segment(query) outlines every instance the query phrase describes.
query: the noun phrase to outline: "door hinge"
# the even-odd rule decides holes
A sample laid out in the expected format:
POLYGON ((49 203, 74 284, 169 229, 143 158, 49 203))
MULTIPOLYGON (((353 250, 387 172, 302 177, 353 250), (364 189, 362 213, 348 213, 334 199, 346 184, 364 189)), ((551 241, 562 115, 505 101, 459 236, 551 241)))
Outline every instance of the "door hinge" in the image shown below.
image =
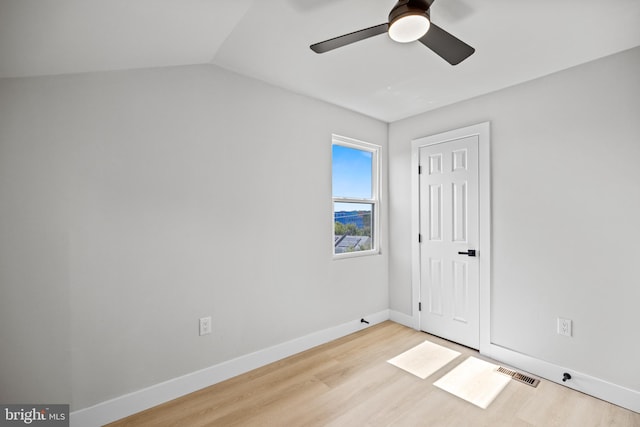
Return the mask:
POLYGON ((418 310, 421 311, 422 311, 422 306, 420 301, 418 305, 418 310))
POLYGON ((422 174, 422 166, 420 165, 418 165, 418 174, 422 174))
POLYGON ((421 243, 422 241, 422 239, 421 234, 418 234, 418 242, 421 243))

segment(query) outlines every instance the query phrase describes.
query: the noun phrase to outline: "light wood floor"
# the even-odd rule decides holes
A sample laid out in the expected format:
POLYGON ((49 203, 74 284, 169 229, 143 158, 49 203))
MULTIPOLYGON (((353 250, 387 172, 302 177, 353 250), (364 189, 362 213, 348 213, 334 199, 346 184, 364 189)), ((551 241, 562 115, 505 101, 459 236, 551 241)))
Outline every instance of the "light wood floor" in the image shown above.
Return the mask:
POLYGON ((535 388, 512 380, 488 408, 483 410, 436 387, 431 384, 467 357, 459 357, 427 379, 422 380, 387 363, 389 359, 428 339, 460 352, 465 356, 473 355, 482 358, 475 351, 391 322, 385 322, 362 331, 258 369, 116 422, 109 426, 284 426, 288 427, 307 426, 508 426, 580 427, 601 426, 640 426, 640 414, 616 406, 545 380, 535 388))

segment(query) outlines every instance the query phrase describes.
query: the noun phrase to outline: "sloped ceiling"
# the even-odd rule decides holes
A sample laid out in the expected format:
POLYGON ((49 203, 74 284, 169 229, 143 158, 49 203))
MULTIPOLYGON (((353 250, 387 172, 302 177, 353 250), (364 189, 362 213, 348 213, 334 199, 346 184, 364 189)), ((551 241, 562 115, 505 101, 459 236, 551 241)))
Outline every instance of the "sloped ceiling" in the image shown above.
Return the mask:
POLYGON ((319 56, 307 47, 312 43, 385 22, 394 0, 4 0, 0 0, 0 77, 16 77, 210 63, 300 93, 330 102, 388 122, 393 121, 529 80, 640 45, 640 0, 548 0, 526 1, 502 0, 435 0, 431 14, 433 22, 475 47, 477 52, 458 66, 452 67, 419 43, 396 44, 384 34, 319 56))
POLYGON ((0 0, 0 77, 45 75, 209 63, 216 53, 251 5, 250 0, 45 0, 0 0))

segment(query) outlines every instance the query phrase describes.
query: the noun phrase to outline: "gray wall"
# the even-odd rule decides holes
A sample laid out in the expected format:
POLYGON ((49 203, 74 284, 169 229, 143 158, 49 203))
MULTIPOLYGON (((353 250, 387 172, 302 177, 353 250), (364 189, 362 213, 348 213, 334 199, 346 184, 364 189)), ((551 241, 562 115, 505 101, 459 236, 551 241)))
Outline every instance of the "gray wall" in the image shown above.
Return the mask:
POLYGON ((67 403, 70 399, 71 360, 70 355, 70 313, 68 207, 68 181, 65 166, 71 153, 67 151, 60 119, 60 105, 52 99, 45 113, 40 107, 42 88, 20 87, 12 82, 0 79, 0 403, 67 403), (52 144, 57 138, 63 143, 52 144))
POLYGON ((73 411, 230 359, 388 308, 386 223, 382 223, 383 250, 380 256, 334 261, 331 254, 332 237, 330 144, 332 132, 382 145, 386 151, 387 124, 206 65, 148 70, 0 80, 0 343, 0 402, 71 402, 73 411), (198 337, 197 318, 212 315, 213 335, 198 337))
POLYGON ((640 350, 639 324, 640 278, 637 267, 640 256, 640 118, 640 47, 510 88, 391 124, 389 144, 390 242, 390 308, 407 314, 411 314, 411 175, 410 160, 412 139, 486 121, 491 121, 492 179, 492 246, 491 335, 493 343, 542 360, 564 366, 631 389, 640 390, 640 371, 637 367, 640 350), (557 316, 573 319, 574 337, 568 338, 555 334, 557 316))

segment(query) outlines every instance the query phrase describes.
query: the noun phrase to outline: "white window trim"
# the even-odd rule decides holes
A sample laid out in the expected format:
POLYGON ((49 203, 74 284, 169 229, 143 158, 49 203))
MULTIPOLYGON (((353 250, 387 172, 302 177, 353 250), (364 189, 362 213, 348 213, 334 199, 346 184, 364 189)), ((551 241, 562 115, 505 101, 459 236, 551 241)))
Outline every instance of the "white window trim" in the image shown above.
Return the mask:
POLYGON ((373 245, 372 249, 362 251, 335 254, 335 244, 332 232, 331 247, 331 251, 333 255, 333 259, 342 259, 366 256, 376 255, 380 254, 381 241, 380 234, 380 221, 381 205, 380 201, 381 187, 381 155, 382 147, 378 145, 334 134, 332 136, 332 145, 339 145, 365 151, 372 152, 372 199, 333 197, 333 187, 332 190, 331 217, 331 229, 334 230, 334 204, 342 202, 373 204, 372 226, 373 236, 373 245))

